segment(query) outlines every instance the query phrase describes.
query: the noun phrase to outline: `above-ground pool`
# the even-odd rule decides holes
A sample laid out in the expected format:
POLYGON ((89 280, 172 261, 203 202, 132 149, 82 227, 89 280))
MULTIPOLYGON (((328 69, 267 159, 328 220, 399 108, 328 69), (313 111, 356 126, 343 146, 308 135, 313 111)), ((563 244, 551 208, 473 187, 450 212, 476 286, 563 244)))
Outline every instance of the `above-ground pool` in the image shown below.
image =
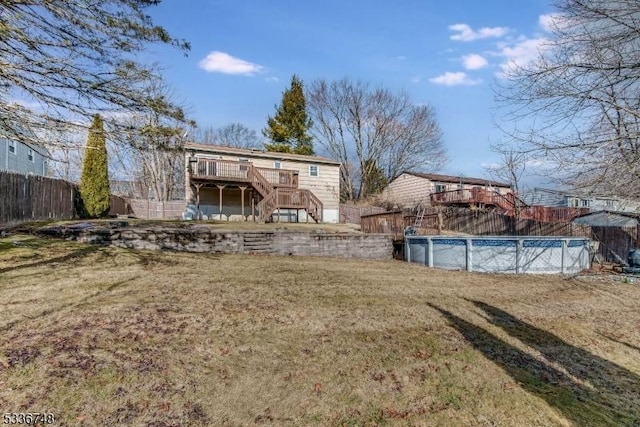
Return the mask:
POLYGON ((589 239, 582 237, 504 236, 405 236, 405 259, 409 262, 422 264, 432 267, 455 270, 502 273, 520 273, 539 274, 552 273, 575 274, 590 267, 589 239))

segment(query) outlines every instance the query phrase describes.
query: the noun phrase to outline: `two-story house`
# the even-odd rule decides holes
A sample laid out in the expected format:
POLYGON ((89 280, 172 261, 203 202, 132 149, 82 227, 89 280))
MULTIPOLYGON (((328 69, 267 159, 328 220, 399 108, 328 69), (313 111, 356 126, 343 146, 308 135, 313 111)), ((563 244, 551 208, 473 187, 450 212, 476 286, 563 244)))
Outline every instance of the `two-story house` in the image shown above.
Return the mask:
POLYGON ((337 223, 339 219, 339 175, 340 163, 324 157, 272 152, 255 149, 251 150, 203 144, 190 143, 186 145, 185 160, 186 167, 185 186, 187 209, 184 216, 188 219, 202 218, 235 220, 258 219, 266 221, 315 222, 337 223))
POLYGON ((10 139, 0 138, 0 170, 24 174, 30 174, 46 176, 47 172, 49 154, 46 149, 40 146, 10 139))
POLYGON ((545 206, 550 207, 561 207, 586 208, 592 211, 640 212, 640 202, 632 200, 624 199, 613 196, 597 195, 587 195, 559 190, 539 188, 534 188, 533 190, 525 194, 523 198, 528 204, 545 206))

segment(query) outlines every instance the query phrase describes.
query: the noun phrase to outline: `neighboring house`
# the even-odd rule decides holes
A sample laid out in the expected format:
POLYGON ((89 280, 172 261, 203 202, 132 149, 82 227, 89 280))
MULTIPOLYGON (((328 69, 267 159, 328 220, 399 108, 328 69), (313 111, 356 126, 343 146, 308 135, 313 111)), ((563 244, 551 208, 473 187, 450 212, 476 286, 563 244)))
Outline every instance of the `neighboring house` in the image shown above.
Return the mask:
POLYGON ((187 205, 186 218, 246 219, 250 216, 263 220, 302 222, 310 221, 334 223, 339 222, 339 177, 340 163, 323 157, 244 149, 192 143, 186 146, 186 165, 185 186, 187 205))
POLYGON ((382 194, 382 198, 391 203, 404 207, 413 207, 420 204, 425 206, 430 204, 430 195, 434 193, 451 192, 455 190, 467 190, 480 189, 505 195, 513 192, 509 185, 489 180, 459 176, 452 176, 436 174, 405 171, 389 183, 382 194))
POLYGON ((46 176, 47 172, 49 154, 45 148, 38 146, 4 138, 0 138, 0 170, 9 171, 24 174, 30 174, 46 176))
POLYGON ((622 199, 612 196, 589 196, 557 190, 538 188, 533 188, 535 189, 524 196, 524 201, 531 205, 539 205, 551 207, 563 207, 586 208, 592 211, 602 211, 600 210, 623 212, 636 212, 640 210, 640 202, 622 199))

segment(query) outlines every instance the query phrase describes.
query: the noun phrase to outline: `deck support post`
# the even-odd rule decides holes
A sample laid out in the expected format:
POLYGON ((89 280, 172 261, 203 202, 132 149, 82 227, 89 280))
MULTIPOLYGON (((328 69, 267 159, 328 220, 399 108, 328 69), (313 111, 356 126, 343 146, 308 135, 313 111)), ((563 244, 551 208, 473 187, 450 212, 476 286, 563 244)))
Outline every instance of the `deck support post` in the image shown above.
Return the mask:
POLYGON ((219 219, 222 220, 222 216, 223 198, 223 189, 227 186, 225 185, 219 185, 219 184, 215 186, 217 186, 219 190, 219 219))
POLYGON ((194 185, 196 189, 196 209, 197 207, 196 215, 196 219, 200 221, 202 217, 200 209, 200 188, 204 185, 202 184, 194 184, 194 185))
POLYGON ((256 222, 255 202, 255 195, 253 190, 251 190, 251 207, 253 222, 256 222))
POLYGON ((243 217, 243 221, 246 221, 245 212, 245 191, 247 188, 247 186, 242 186, 238 187, 241 189, 241 212, 243 217))

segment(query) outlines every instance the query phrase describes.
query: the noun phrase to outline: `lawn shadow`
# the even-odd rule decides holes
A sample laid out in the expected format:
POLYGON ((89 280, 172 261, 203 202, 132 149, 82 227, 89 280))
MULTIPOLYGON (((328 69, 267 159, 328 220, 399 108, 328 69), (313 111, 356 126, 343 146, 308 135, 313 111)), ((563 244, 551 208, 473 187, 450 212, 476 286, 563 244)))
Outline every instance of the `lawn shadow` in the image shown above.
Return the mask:
POLYGON ((95 299, 123 286, 132 281, 138 278, 138 276, 130 278, 116 282, 115 282, 104 288, 91 293, 75 301, 66 302, 55 307, 44 309, 36 314, 27 316, 23 314, 22 318, 14 320, 0 327, 0 332, 6 332, 18 325, 27 321, 41 318, 61 311, 66 309, 70 309, 80 307, 90 302, 95 299))
POLYGON ((609 335, 598 332, 598 334, 612 341, 622 345, 630 349, 640 352, 640 347, 634 345, 620 340, 609 335))
POLYGON ((602 426, 640 426, 640 416, 636 406, 611 394, 611 391, 590 387, 542 360, 536 358, 512 345, 483 328, 465 320, 446 310, 429 303, 431 307, 441 313, 454 328, 477 350, 501 368, 519 384, 522 389, 547 402, 550 406, 555 408, 565 417, 577 425, 602 426))
MULTIPOLYGON (((470 301, 487 314, 489 322, 501 328, 510 335, 538 351, 548 359, 564 367, 570 374, 583 381, 587 381, 602 392, 614 395, 626 393, 640 397, 640 376, 629 370, 579 347, 569 344, 552 333, 536 327, 498 308, 480 301, 470 301)), ((630 409, 634 409, 635 413, 640 414, 640 403, 629 402, 630 409)))
POLYGON ((29 262, 8 267, 0 268, 0 274, 6 273, 12 271, 35 267, 35 268, 58 263, 64 263, 73 260, 78 260, 91 254, 99 250, 101 248, 96 245, 88 245, 61 256, 44 259, 33 262, 29 262))

